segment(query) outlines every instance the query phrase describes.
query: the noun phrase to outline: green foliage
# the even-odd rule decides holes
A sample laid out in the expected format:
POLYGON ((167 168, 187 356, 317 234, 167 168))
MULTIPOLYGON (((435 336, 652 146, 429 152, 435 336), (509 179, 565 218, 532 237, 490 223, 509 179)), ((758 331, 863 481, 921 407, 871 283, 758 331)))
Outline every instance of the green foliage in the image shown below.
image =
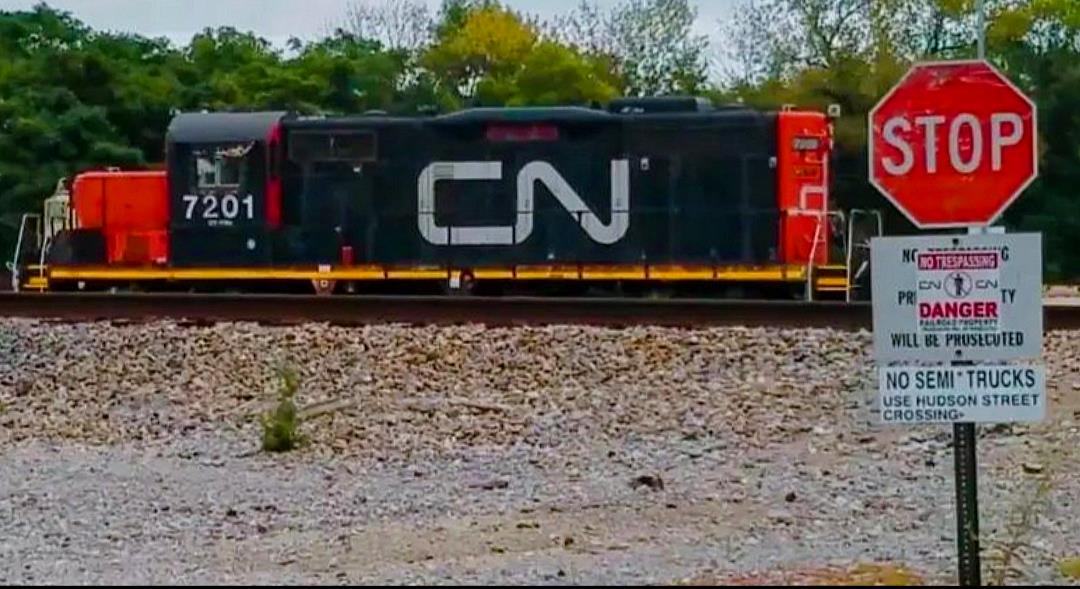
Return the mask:
POLYGON ((1073 580, 1080 580, 1080 557, 1072 557, 1061 560, 1058 566, 1060 574, 1064 577, 1073 580))
POLYGON ((1006 522, 1002 541, 991 544, 988 549, 988 584, 992 586, 1004 586, 1007 577, 1021 572, 1020 565, 1025 561, 1023 552, 1031 547, 1028 539, 1035 527, 1041 509, 1046 507, 1047 497, 1053 487, 1049 478, 1045 477, 1037 482, 1033 498, 1019 505, 1017 511, 1006 522))
POLYGON ((538 41, 538 32, 513 12, 498 6, 467 9, 464 15, 454 14, 454 27, 446 26, 435 42, 425 53, 421 60, 422 65, 434 73, 449 91, 464 99, 474 97, 480 84, 489 87, 503 85, 520 69, 525 58, 532 52, 538 41))
POLYGON ((435 26, 435 34, 438 40, 444 40, 458 33, 465 25, 472 13, 484 10, 498 10, 503 8, 498 0, 443 0, 441 7, 439 21, 435 26))
POLYGON ((583 0, 575 9, 546 25, 546 35, 592 58, 607 64, 608 71, 616 75, 619 95, 694 94, 706 91, 706 66, 707 38, 692 31, 698 13, 688 0, 625 0, 605 11, 593 0, 583 0))
POLYGON ((602 60, 583 57, 571 49, 549 41, 545 41, 537 45, 523 61, 511 84, 512 91, 503 103, 511 106, 540 105, 581 104, 608 101, 615 97, 618 82, 602 60))
POLYGON ((1024 71, 1024 76, 1012 76, 1037 102, 1040 131, 1040 177, 1005 215, 1009 225, 1023 230, 1042 231, 1044 236, 1046 278, 1053 281, 1080 281, 1080 199, 1076 198, 1075 186, 1080 185, 1080 112, 1075 108, 1080 99, 1080 54, 1064 48, 1043 52, 1021 47, 1006 54, 1001 61, 1006 71, 1024 71))
POLYGON ((259 417, 263 428, 262 446, 263 450, 269 452, 286 452, 297 448, 307 442, 306 438, 299 430, 301 423, 296 405, 293 400, 298 388, 299 380, 296 372, 291 369, 283 369, 280 373, 283 385, 278 398, 278 403, 273 412, 259 417))
POLYGON ((707 45, 706 38, 691 31, 698 14, 687 0, 629 0, 615 9, 612 20, 617 41, 618 53, 625 76, 624 93, 630 95, 646 95, 680 93, 696 93, 704 87, 706 80, 704 53, 707 45))

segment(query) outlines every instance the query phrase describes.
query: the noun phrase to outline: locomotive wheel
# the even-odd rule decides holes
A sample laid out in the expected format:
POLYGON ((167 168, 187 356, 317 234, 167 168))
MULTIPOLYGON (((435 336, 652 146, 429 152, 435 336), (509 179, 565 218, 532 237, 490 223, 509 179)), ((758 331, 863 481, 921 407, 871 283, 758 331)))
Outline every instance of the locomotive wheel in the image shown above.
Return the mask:
POLYGON ((462 271, 456 280, 450 279, 447 283, 445 291, 449 296, 470 296, 474 294, 476 287, 476 282, 473 275, 470 271, 462 271))
POLYGON ((333 294, 336 284, 336 280, 322 279, 313 279, 312 282, 316 295, 321 296, 328 296, 333 294))

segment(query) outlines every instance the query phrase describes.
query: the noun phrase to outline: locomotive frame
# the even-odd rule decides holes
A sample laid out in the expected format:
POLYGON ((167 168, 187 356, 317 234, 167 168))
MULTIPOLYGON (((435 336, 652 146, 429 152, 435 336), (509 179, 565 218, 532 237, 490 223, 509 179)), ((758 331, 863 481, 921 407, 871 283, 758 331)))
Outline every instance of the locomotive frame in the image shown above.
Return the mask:
POLYGON ((61 184, 40 215, 26 215, 12 264, 14 287, 23 290, 263 290, 319 293, 416 292, 503 294, 575 294, 744 296, 855 299, 867 264, 853 230, 858 210, 846 215, 830 206, 829 157, 833 146, 831 120, 825 113, 787 108, 775 113, 738 107, 717 108, 698 98, 620 98, 603 110, 576 107, 476 108, 438 116, 394 117, 379 113, 345 117, 303 117, 284 112, 178 114, 168 127, 165 171, 89 171, 75 177, 70 193, 61 184))

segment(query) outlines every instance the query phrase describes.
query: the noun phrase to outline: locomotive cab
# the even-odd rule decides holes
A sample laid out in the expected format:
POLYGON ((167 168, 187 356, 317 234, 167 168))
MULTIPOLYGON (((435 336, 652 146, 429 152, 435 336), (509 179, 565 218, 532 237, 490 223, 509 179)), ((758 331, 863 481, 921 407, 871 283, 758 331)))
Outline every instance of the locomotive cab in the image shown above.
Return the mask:
POLYGON ((170 215, 170 241, 171 263, 174 267, 207 266, 258 266, 271 264, 273 231, 280 225, 281 194, 277 155, 282 112, 261 113, 184 113, 174 118, 167 135, 167 159, 170 172, 168 192, 170 215))

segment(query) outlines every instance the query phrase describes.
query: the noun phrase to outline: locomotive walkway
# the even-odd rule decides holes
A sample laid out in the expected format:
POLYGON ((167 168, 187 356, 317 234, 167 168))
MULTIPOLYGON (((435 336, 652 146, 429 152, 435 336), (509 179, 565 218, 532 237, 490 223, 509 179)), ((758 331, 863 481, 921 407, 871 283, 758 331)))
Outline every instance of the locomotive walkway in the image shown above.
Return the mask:
MULTIPOLYGON (((367 296, 235 295, 59 293, 0 293, 0 316, 72 321, 141 321, 168 319, 195 324, 236 321, 278 325, 319 322, 341 325, 402 323, 407 324, 446 324, 479 323, 494 326, 570 324, 619 327, 636 325, 682 327, 730 326, 760 327, 829 328, 847 330, 872 329, 872 315, 870 303, 735 300, 667 299, 552 298, 408 296, 367 296)), ((1080 329, 1080 306, 1049 304, 1044 305, 1045 330, 1080 329)))

